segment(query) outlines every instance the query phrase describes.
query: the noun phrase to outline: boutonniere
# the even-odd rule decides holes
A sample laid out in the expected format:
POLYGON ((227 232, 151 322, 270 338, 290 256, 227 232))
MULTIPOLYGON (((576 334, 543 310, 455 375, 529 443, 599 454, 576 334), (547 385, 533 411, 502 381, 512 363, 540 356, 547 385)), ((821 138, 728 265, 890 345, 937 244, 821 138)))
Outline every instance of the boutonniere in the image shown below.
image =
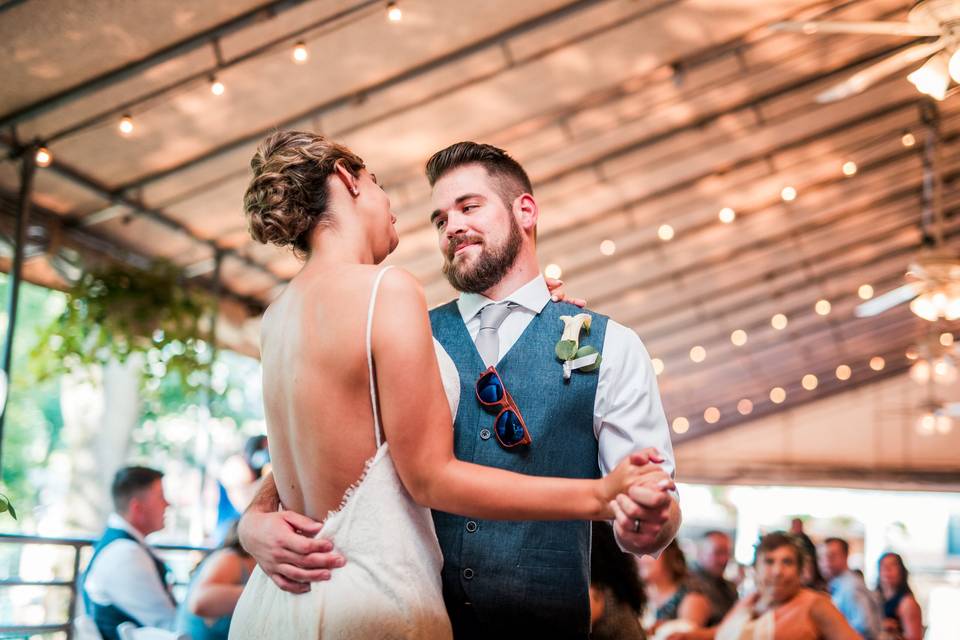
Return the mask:
POLYGON ((591 314, 581 313, 574 316, 560 316, 560 320, 564 323, 563 333, 555 348, 555 352, 558 359, 563 362, 563 375, 565 380, 569 380, 573 369, 586 373, 597 370, 601 362, 601 355, 594 346, 579 347, 580 332, 584 329, 589 336, 592 318, 591 314))

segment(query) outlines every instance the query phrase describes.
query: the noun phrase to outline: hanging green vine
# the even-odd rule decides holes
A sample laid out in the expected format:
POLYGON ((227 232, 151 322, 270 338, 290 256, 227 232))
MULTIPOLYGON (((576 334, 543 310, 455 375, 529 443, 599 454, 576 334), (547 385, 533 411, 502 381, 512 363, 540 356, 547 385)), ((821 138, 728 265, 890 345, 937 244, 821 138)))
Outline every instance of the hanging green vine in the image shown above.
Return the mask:
POLYGON ((133 354, 142 354, 144 359, 143 380, 146 392, 155 392, 175 378, 188 394, 198 391, 208 380, 212 349, 206 340, 213 302, 210 298, 185 285, 181 270, 168 263, 159 261, 146 270, 136 271, 112 265, 98 270, 89 271, 67 292, 65 309, 57 318, 41 331, 41 337, 31 357, 34 375, 40 380, 64 373, 87 370, 92 365, 105 365, 112 361, 126 362, 133 354))

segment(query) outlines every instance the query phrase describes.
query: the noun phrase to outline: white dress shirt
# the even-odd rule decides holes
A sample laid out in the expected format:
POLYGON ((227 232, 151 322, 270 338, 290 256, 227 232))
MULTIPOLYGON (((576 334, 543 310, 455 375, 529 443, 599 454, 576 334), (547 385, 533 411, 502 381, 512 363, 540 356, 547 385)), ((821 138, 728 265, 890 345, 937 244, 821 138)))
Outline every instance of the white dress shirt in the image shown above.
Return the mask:
MULTIPOLYGON (((647 447, 655 447, 664 459, 661 467, 674 478, 675 466, 671 440, 658 389, 656 378, 649 355, 636 332, 611 320, 607 322, 595 399, 593 425, 599 448, 599 468, 605 476, 626 456, 632 452, 647 447)), ((552 300, 543 276, 538 276, 505 298, 517 305, 502 323, 498 331, 501 359, 519 338, 530 322, 552 300)), ((471 338, 475 340, 480 328, 480 309, 494 301, 480 294, 462 293, 458 300, 458 308, 471 338)), ((561 328, 557 327, 558 341, 561 328)))
POLYGON ((126 539, 119 539, 109 544, 102 550, 89 570, 84 586, 88 596, 93 601, 102 605, 114 605, 144 625, 172 630, 175 625, 177 610, 158 573, 153 557, 147 549, 141 544, 146 544, 141 533, 119 515, 113 512, 108 518, 108 527, 124 530, 141 543, 126 539))

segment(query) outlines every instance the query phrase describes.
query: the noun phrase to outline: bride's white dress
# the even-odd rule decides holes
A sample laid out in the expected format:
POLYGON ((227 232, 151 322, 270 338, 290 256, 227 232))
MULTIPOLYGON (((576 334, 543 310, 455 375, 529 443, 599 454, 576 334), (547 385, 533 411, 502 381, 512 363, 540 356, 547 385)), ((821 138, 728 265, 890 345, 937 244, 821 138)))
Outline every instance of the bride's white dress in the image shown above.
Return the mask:
MULTIPOLYGON (((371 365, 371 397, 378 450, 368 463, 364 474, 346 494, 339 509, 328 514, 319 537, 332 539, 337 550, 347 559, 344 567, 333 570, 331 580, 313 583, 309 593, 296 595, 281 591, 258 566, 246 586, 233 615, 229 635, 230 640, 297 639, 407 639, 440 640, 453 638, 441 591, 442 557, 429 509, 417 505, 404 488, 395 469, 387 443, 381 443, 379 415, 371 365)), ((452 415, 456 415, 460 391, 458 369, 438 342, 434 341, 443 382, 452 415)), ((367 324, 368 363, 373 363, 370 354, 370 328, 376 293, 385 268, 378 275, 372 291, 367 324)))

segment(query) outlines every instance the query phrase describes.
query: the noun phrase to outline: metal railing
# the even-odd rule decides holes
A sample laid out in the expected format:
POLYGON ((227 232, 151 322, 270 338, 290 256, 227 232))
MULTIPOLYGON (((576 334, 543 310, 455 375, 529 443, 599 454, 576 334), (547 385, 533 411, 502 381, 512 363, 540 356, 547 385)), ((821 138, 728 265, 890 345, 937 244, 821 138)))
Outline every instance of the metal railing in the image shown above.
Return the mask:
MULTIPOLYGON (((73 550, 71 573, 69 579, 41 581, 35 580, 25 580, 19 577, 0 579, 0 593, 7 589, 15 587, 29 587, 68 588, 70 592, 67 620, 61 623, 30 625, 4 625, 0 620, 0 638, 31 637, 35 635, 61 632, 65 633, 68 640, 72 640, 74 635, 73 620, 76 611, 78 596, 78 580, 80 573, 81 552, 86 547, 91 547, 97 542, 98 538, 61 538, 19 534, 10 534, 0 533, 0 545, 45 545, 70 548, 73 550)), ((157 544, 150 547, 162 553, 179 552, 199 552, 205 555, 211 552, 210 548, 185 545, 157 544)), ((177 581, 171 586, 184 586, 187 582, 177 581)))

